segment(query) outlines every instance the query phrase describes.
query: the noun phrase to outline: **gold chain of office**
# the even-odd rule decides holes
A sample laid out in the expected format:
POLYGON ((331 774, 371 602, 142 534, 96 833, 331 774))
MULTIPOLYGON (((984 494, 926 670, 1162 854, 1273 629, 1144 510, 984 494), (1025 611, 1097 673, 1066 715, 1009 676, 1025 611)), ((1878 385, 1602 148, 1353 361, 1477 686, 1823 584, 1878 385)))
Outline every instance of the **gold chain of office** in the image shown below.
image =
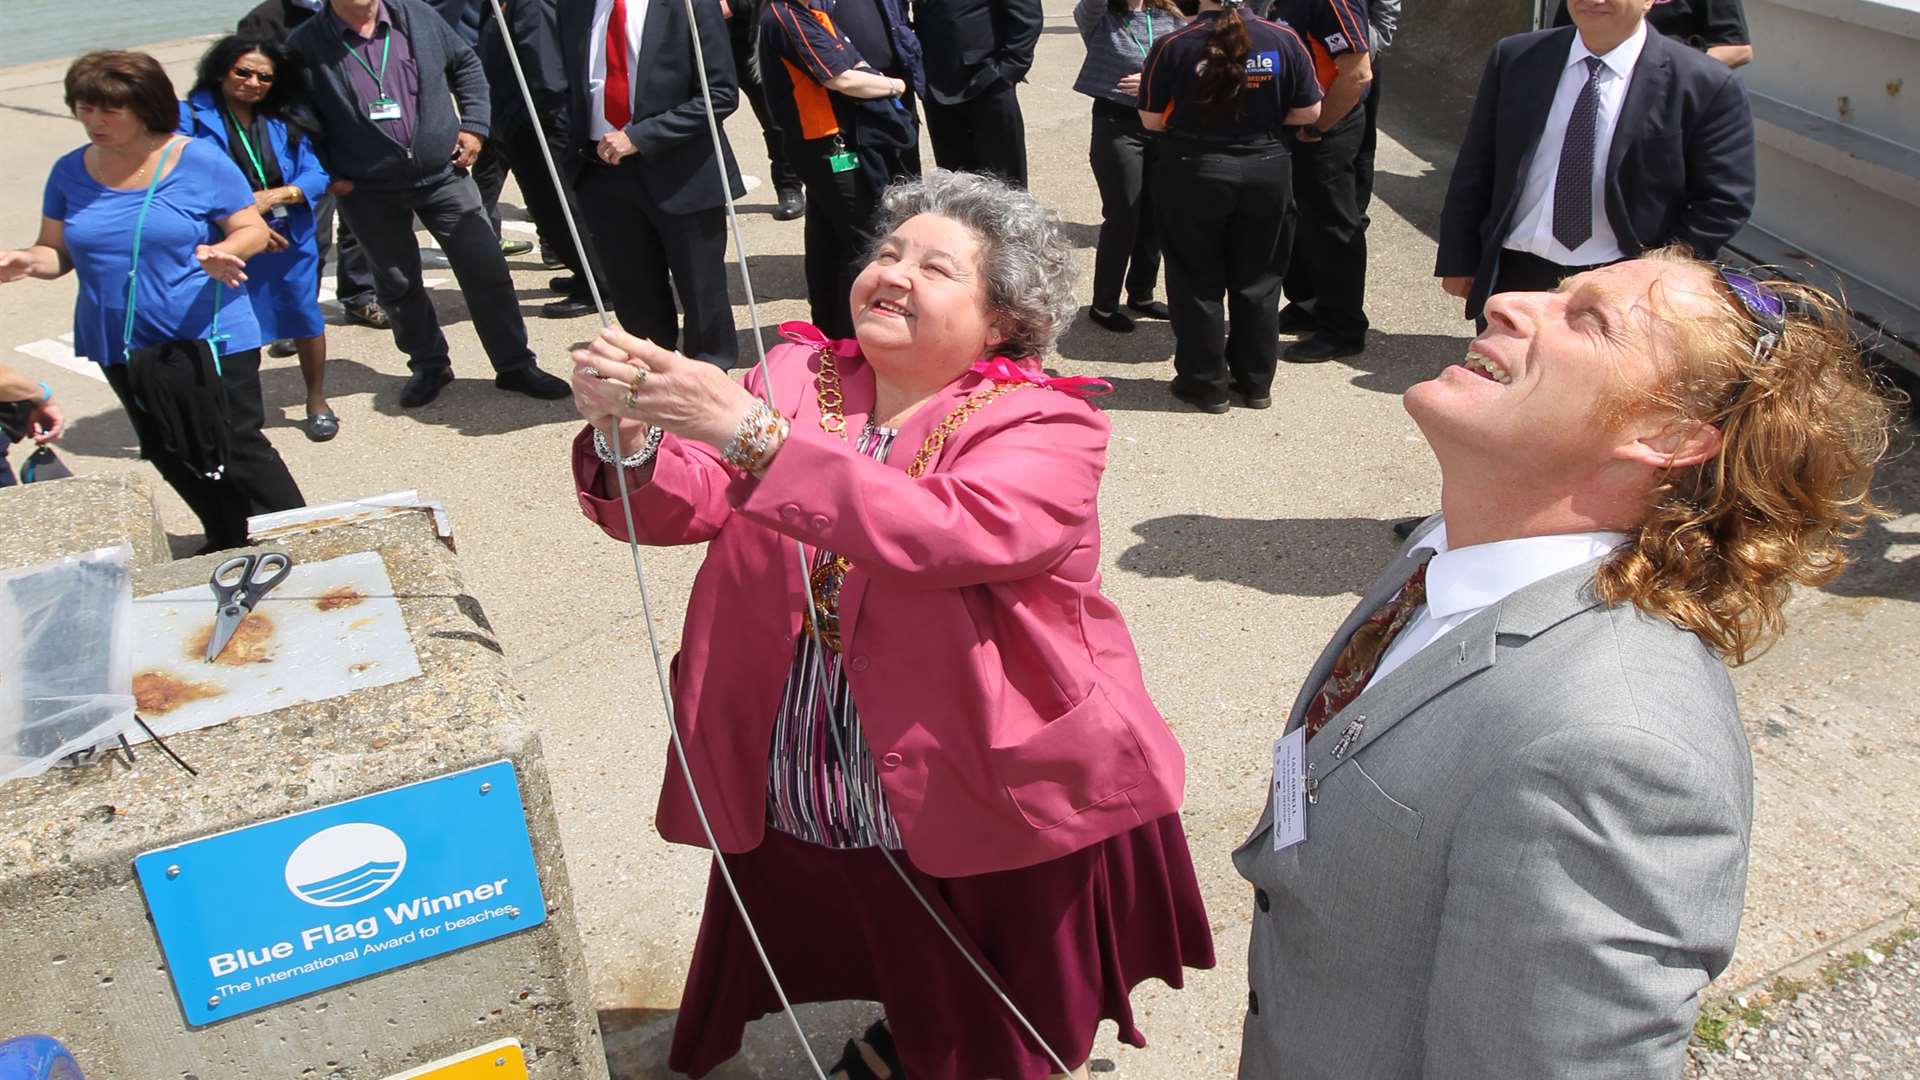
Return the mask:
MULTIPOLYGON (((804 618, 804 629, 830 651, 840 651, 839 600, 844 579, 852 564, 846 556, 837 554, 810 573, 812 603, 804 618)), ((920 479, 948 439, 976 413, 996 399, 1036 384, 1011 382, 995 384, 969 398, 945 416, 927 436, 906 472, 911 478, 920 479)), ((818 349, 818 369, 814 380, 822 430, 838 435, 845 441, 844 397, 835 359, 829 347, 818 349)))

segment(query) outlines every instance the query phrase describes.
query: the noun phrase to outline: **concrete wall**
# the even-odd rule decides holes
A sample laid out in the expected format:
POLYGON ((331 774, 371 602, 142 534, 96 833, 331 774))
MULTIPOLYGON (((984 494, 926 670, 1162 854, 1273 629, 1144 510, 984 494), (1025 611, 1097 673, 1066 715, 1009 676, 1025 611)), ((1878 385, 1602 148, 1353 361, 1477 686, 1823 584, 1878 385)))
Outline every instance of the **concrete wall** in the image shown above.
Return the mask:
POLYGON ((1418 125, 1422 139, 1457 146, 1486 61, 1494 44, 1505 36, 1531 29, 1535 0, 1406 0, 1393 46, 1381 57, 1383 105, 1418 125))

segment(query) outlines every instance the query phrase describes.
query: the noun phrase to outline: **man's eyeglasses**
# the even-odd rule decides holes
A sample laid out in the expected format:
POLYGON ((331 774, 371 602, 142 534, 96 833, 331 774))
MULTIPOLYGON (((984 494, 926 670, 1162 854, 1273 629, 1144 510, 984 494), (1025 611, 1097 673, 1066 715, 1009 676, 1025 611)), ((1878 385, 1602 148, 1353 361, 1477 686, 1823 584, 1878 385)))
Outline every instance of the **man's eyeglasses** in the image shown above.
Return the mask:
POLYGON ((265 86, 274 83, 275 75, 271 72, 236 66, 231 71, 232 76, 241 81, 256 81, 265 86))

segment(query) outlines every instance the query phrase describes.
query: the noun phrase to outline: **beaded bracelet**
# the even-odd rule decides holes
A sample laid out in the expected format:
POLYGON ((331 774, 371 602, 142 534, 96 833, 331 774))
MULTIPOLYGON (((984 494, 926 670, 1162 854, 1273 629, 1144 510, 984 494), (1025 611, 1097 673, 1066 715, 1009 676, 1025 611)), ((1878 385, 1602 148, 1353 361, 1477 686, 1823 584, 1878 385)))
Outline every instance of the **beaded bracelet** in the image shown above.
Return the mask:
POLYGON ((593 429, 593 442, 597 457, 605 463, 631 469, 643 466, 655 456, 662 442, 665 433, 663 428, 655 426, 650 428, 641 448, 624 459, 616 460, 608 439, 598 427, 593 429))
POLYGON ((757 473, 763 468, 774 449, 784 440, 790 429, 790 422, 767 405, 764 401, 756 400, 743 417, 733 437, 722 449, 722 456, 731 464, 747 473, 757 473))

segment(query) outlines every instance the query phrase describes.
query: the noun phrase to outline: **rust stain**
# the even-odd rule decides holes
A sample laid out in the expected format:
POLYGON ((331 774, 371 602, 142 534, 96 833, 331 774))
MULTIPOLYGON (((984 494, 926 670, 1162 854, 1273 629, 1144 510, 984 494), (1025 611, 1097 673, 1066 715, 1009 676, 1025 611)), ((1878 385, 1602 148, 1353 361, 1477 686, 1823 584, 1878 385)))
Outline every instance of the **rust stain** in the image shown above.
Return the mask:
POLYGON ((366 661, 356 663, 350 666, 349 671, 354 674, 360 674, 364 673, 374 666, 377 666, 376 662, 366 661))
POLYGON ((328 612, 348 608, 364 602, 365 596, 350 585, 341 585, 327 591, 315 600, 315 606, 319 611, 328 612))
MULTIPOLYGON (((275 627, 272 621, 265 616, 256 612, 245 617, 215 663, 234 667, 272 662, 272 639, 275 627)), ((203 661, 213 632, 213 624, 209 623, 188 640, 184 653, 189 660, 203 661)))
POLYGON ((135 674, 132 683, 137 708, 141 714, 153 716, 163 715, 194 701, 220 696, 226 692, 220 687, 210 683, 188 682, 164 671, 152 670, 135 674))
POLYGON ((350 623, 348 627, 349 631, 357 631, 365 629, 371 626, 376 622, 375 618, 369 616, 356 619, 350 623))

